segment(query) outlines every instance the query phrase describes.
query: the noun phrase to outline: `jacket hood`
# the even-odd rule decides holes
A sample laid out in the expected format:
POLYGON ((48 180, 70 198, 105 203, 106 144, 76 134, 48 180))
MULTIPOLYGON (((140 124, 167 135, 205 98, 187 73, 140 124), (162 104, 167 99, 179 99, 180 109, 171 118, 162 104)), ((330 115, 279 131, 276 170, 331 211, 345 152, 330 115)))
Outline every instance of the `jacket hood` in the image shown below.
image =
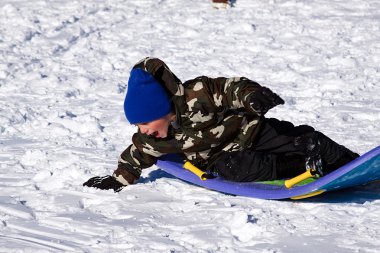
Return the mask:
POLYGON ((155 58, 147 57, 136 63, 133 69, 140 68, 149 73, 162 85, 164 86, 171 96, 184 96, 184 88, 181 81, 169 68, 161 59, 155 58))

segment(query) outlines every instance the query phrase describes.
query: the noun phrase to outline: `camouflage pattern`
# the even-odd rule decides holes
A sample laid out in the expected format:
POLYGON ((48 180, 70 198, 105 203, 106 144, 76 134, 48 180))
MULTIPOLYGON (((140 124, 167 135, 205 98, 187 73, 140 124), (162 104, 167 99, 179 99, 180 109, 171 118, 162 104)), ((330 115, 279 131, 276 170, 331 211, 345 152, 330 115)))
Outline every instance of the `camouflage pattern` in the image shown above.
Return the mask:
POLYGON ((173 74, 164 62, 156 58, 146 58, 136 64, 133 68, 141 68, 150 73, 166 88, 172 99, 177 119, 169 128, 168 137, 163 139, 148 136, 139 132, 133 135, 131 144, 120 156, 117 170, 113 173, 117 180, 125 185, 132 183, 139 178, 142 169, 147 168, 155 164, 160 156, 171 153, 183 154, 190 162, 202 169, 207 169, 224 152, 238 151, 249 148, 257 135, 263 118, 251 108, 250 101, 250 95, 263 88, 259 84, 244 77, 223 78, 225 77, 213 78, 201 76, 183 83, 173 74))

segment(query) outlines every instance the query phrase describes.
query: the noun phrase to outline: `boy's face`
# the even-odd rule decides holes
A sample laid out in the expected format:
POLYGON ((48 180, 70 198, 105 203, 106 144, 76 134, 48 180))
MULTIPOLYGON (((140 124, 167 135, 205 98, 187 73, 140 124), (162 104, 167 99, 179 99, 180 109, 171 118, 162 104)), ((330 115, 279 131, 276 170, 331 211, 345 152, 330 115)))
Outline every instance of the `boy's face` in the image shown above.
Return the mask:
POLYGON ((170 121, 168 117, 164 117, 150 122, 141 124, 137 124, 138 127, 141 133, 153 136, 156 138, 167 138, 168 128, 170 124, 170 121))

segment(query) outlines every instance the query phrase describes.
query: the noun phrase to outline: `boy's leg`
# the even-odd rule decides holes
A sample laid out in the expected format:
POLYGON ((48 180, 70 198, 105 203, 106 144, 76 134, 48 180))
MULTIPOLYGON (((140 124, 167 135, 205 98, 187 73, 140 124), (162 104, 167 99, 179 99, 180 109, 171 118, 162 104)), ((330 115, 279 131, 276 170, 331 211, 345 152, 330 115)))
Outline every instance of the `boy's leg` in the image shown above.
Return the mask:
POLYGON ((302 173, 305 169, 305 162, 301 168, 297 167, 302 159, 311 161, 321 159, 322 161, 324 174, 327 174, 335 170, 360 156, 343 146, 335 142, 323 134, 306 125, 294 126, 292 123, 275 119, 265 119, 266 123, 260 136, 251 149, 264 152, 274 153, 278 155, 276 165, 277 174, 278 178, 292 177, 302 173))
POLYGON ((215 163, 215 170, 223 177, 229 180, 245 182, 252 181, 258 181, 279 179, 293 177, 302 173, 305 171, 305 162, 307 158, 317 159, 319 154, 325 166, 324 170, 326 174, 334 170, 355 159, 358 155, 349 150, 343 146, 336 143, 326 136, 321 133, 317 132, 310 126, 295 126, 289 122, 272 119, 266 119, 265 124, 258 138, 251 148, 247 150, 229 153, 222 155, 215 163), (315 150, 311 147, 317 147, 315 150))
POLYGON ((264 125, 260 132, 258 137, 250 149, 228 153, 221 156, 214 164, 214 170, 222 177, 228 180, 241 182, 260 181, 273 180, 295 176, 305 171, 305 161, 306 157, 304 153, 294 146, 294 140, 297 136, 308 133, 312 133, 314 129, 308 126, 301 126, 295 127, 292 123, 285 121, 280 121, 276 119, 265 119, 264 125))
POLYGON ((276 155, 267 153, 260 152, 256 152, 251 150, 244 150, 242 151, 237 151, 223 154, 214 164, 214 169, 217 174, 225 179, 238 182, 245 182, 260 181, 273 180, 277 178, 275 166, 276 162, 276 155))
POLYGON ((215 172, 220 176, 228 180, 240 182, 265 181, 294 177, 304 172, 305 172, 305 156, 297 155, 286 156, 270 154, 270 153, 257 152, 250 150, 246 150, 242 151, 238 151, 224 154, 215 162, 214 167, 215 172))
POLYGON ((331 172, 346 164, 360 156, 358 154, 353 152, 347 148, 335 142, 325 135, 323 133, 315 131, 315 132, 305 134, 300 136, 295 139, 295 146, 299 148, 309 157, 318 156, 322 159, 323 165, 323 169, 324 175, 331 172))
POLYGON ((277 119, 270 118, 268 119, 264 119, 264 124, 256 139, 252 144, 251 149, 256 151, 263 152, 267 152, 275 154, 300 155, 305 155, 304 152, 294 145, 294 140, 298 137, 316 131, 312 127, 305 125, 295 126, 290 122, 277 120, 277 119))

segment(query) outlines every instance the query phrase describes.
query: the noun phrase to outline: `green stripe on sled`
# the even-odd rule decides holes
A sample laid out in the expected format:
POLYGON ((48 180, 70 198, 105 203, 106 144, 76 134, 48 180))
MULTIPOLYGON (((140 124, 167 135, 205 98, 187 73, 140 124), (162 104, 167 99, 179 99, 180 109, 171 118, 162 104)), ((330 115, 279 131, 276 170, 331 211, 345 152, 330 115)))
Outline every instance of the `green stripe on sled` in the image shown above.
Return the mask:
MULTIPOLYGON (((282 186, 284 186, 285 178, 284 180, 280 180, 266 181, 261 181, 257 183, 259 183, 271 185, 282 186)), ((315 181, 317 179, 313 178, 309 178, 307 179, 300 182, 301 183, 296 184, 297 186, 301 186, 306 185, 315 181)))

